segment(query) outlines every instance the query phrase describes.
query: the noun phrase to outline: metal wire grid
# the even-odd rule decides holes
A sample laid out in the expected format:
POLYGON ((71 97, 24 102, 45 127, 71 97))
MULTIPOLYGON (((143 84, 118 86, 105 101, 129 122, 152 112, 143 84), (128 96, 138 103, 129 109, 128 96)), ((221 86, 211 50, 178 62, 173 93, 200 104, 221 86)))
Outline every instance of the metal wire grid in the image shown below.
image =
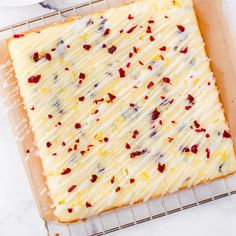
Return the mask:
MULTIPOLYGON (((221 179, 205 184, 194 187, 165 196, 158 199, 151 200, 145 203, 114 210, 91 217, 84 222, 79 222, 75 224, 68 224, 60 225, 56 223, 44 221, 47 231, 49 236, 98 236, 103 235, 122 229, 171 214, 196 206, 222 198, 236 193, 236 176, 232 176, 221 179)), ((130 0, 89 0, 88 2, 80 4, 67 8, 39 17, 22 22, 0 29, 0 35, 5 38, 17 33, 32 29, 36 27, 46 25, 50 22, 58 22, 69 16, 76 15, 80 13, 79 11, 88 8, 89 12, 91 13, 97 10, 96 7, 101 6, 109 8, 120 1, 120 4, 128 2, 130 0)))

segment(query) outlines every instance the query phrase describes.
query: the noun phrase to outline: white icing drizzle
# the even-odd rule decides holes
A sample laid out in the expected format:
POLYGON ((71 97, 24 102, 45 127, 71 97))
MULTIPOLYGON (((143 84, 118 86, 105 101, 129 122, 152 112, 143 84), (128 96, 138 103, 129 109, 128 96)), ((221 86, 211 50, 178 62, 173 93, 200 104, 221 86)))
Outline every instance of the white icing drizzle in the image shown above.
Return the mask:
MULTIPOLYGON (((26 108, 47 179, 47 183, 55 209, 54 213, 62 221, 66 222, 84 218, 111 208, 140 201, 163 195, 176 190, 231 173, 236 170, 236 163, 232 140, 223 136, 223 132, 228 130, 212 73, 209 68, 209 59, 205 56, 204 46, 196 21, 191 0, 177 0, 174 5, 173 0, 143 0, 126 6, 47 28, 40 31, 27 34, 22 38, 11 40, 9 46, 22 97, 26 108), (38 83, 28 83, 28 77, 42 75, 38 83), (161 114, 152 121, 152 114, 155 109, 161 114), (114 102, 107 102, 109 98, 108 93, 115 95, 114 102), (125 77, 121 79, 118 71, 122 68, 125 72, 125 77), (35 52, 39 54, 39 60, 35 62, 32 58, 35 52), (133 130, 138 130, 137 138, 132 138, 133 130), (107 50, 115 45, 113 55, 107 50), (210 157, 206 158, 206 149, 210 149, 210 157), (81 128, 75 129, 75 123, 81 123, 81 128), (134 159, 130 154, 136 152, 140 152, 134 159), (83 45, 91 45, 89 50, 84 50, 83 45), (50 61, 46 59, 47 52, 52 56, 50 61), (165 83, 163 78, 170 78, 170 83, 165 83), (84 79, 79 78, 80 73, 86 74, 84 79), (151 82, 155 85, 148 89, 147 85, 151 82), (126 33, 133 27, 135 27, 132 33, 126 33), (105 99, 96 104, 94 100, 105 99), (195 127, 194 120, 201 127, 195 127), (194 101, 187 99, 190 94, 194 101), (198 133, 196 129, 206 129, 198 133), (184 152, 184 148, 189 148, 189 152, 184 152), (131 149, 125 148, 127 142, 131 149), (84 101, 78 100, 84 95, 84 101), (194 144, 198 150, 194 152, 194 144), (104 35, 109 28, 109 33, 104 35), (77 84, 80 79, 82 84, 77 84), (127 63, 131 63, 128 68, 127 63), (104 43, 107 47, 103 48, 104 43)), ((24 128, 24 119, 15 127, 21 138, 28 134, 24 128)), ((14 108, 20 103, 16 100, 14 108)), ((46 194, 44 189, 40 194, 46 194)))

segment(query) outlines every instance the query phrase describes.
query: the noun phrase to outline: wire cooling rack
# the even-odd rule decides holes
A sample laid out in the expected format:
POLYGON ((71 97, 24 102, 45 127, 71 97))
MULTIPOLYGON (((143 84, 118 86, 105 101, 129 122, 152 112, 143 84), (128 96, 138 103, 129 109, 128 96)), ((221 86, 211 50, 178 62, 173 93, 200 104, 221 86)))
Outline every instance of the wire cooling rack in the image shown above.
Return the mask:
MULTIPOLYGON (((229 196, 236 193, 236 175, 216 180, 211 182, 187 189, 156 199, 151 200, 147 202, 106 212, 89 218, 85 221, 80 222, 73 224, 65 224, 61 225, 56 223, 44 221, 49 236, 100 236, 154 219, 178 212, 186 209, 229 196)), ((118 6, 124 3, 131 2, 128 0, 89 0, 89 1, 42 16, 22 22, 0 29, 0 38, 6 38, 18 33, 55 22, 61 21, 67 17, 75 15, 83 15, 97 11, 104 10, 111 7, 118 6)))

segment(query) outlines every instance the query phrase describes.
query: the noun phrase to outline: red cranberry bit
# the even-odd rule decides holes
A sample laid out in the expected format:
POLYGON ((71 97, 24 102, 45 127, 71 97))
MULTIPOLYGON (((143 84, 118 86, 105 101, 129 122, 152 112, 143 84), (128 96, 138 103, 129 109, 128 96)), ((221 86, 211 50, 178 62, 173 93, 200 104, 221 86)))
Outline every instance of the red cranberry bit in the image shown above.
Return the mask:
POLYGON ((180 50, 180 53, 185 54, 188 52, 188 47, 185 48, 180 50))
POLYGON ((132 27, 126 32, 129 34, 133 32, 137 27, 139 25, 136 25, 132 27))
POLYGON ((66 209, 68 210, 68 213, 72 213, 73 211, 73 209, 71 208, 66 209))
POLYGON ((148 100, 149 97, 147 95, 143 98, 146 100, 148 100))
POLYGON ((228 131, 224 130, 223 135, 224 138, 231 138, 231 135, 228 131))
POLYGON ((152 71, 153 69, 154 68, 150 65, 149 67, 148 65, 148 69, 152 71))
POLYGON ((71 171, 71 169, 69 168, 65 168, 67 169, 64 169, 62 173, 61 174, 61 175, 65 175, 70 173, 71 171))
POLYGON ((130 20, 134 19, 134 18, 130 13, 128 16, 129 21, 130 20))
POLYGON ((53 153, 52 156, 57 156, 57 153, 53 153))
POLYGON ((135 47, 133 47, 134 54, 135 52, 137 54, 139 49, 135 47))
POLYGON ((155 41, 155 37, 154 36, 150 36, 150 40, 151 42, 155 41))
POLYGON ((46 144, 47 148, 49 148, 53 145, 52 144, 51 142, 47 142, 46 144))
POLYGON ((109 138, 105 137, 104 139, 104 143, 105 141, 107 143, 109 140, 109 138))
POLYGON ((136 157, 141 155, 143 153, 140 151, 136 151, 131 153, 130 154, 130 158, 132 159, 136 158, 136 157))
POLYGON ((86 151, 83 150, 80 152, 83 157, 86 152, 86 151))
POLYGON ((194 102, 195 98, 191 95, 189 93, 187 99, 190 104, 194 104, 194 102))
POLYGON ((185 106, 185 110, 190 110, 192 107, 193 106, 185 106))
POLYGON ((13 37, 16 38, 21 38, 25 36, 22 34, 14 34, 13 37))
POLYGON ((182 25, 177 25, 177 28, 182 32, 186 31, 185 30, 185 26, 184 28, 182 25))
POLYGON ((98 177, 96 176, 98 175, 93 174, 91 177, 90 181, 93 183, 95 183, 98 177))
POLYGON ((69 154, 72 150, 72 148, 68 148, 68 152, 69 154))
POLYGON ((129 68, 131 64, 129 61, 126 65, 127 68, 129 68))
POLYGON ((70 45, 65 46, 68 48, 70 48, 70 45))
POLYGON ((77 144, 75 144, 74 147, 74 151, 78 150, 77 149, 77 144))
POLYGON ((110 30, 111 29, 107 28, 104 33, 104 37, 105 36, 109 34, 110 34, 110 30))
POLYGON ((80 123, 76 123, 75 126, 76 129, 80 129, 81 128, 81 124, 80 123))
POLYGON ((35 62, 39 61, 40 57, 39 59, 39 55, 38 52, 35 52, 33 55, 33 59, 35 62))
POLYGON ((116 100, 116 96, 110 93, 108 93, 109 98, 112 103, 115 98, 116 100))
POLYGON ((75 140, 76 143, 79 143, 80 141, 80 139, 75 140))
POLYGON ((145 64, 141 61, 139 61, 140 66, 141 65, 143 65, 145 64))
POLYGON ((155 23, 154 20, 149 20, 148 23, 150 24, 154 24, 155 23))
POLYGON ((159 118, 160 114, 160 113, 156 108, 152 113, 151 118, 153 121, 159 118))
POLYGON ((84 73, 80 73, 79 78, 81 79, 85 79, 85 74, 84 73))
POLYGON ((30 151, 28 148, 26 151, 27 154, 31 152, 30 151))
POLYGON ((34 75, 36 76, 32 76, 28 78, 28 83, 38 83, 40 81, 41 77, 41 75, 34 75))
POLYGON ((66 143, 64 142, 62 142, 62 146, 66 146, 66 143))
POLYGON ((190 152, 190 149, 188 147, 184 147, 182 151, 182 152, 186 152, 186 153, 190 152))
POLYGON ((148 84, 147 88, 149 89, 154 86, 154 82, 152 81, 148 84))
POLYGON ((79 97, 79 101, 84 101, 85 97, 84 96, 80 96, 82 97, 79 97))
POLYGON ((163 125, 163 121, 161 120, 159 120, 159 124, 162 125, 163 125))
POLYGON ((111 46, 108 50, 109 53, 112 54, 116 51, 117 47, 113 45, 114 46, 111 46))
POLYGON ((67 67, 66 66, 65 71, 69 71, 69 68, 67 67))
POLYGON ((104 44, 103 43, 102 48, 106 48, 107 46, 108 45, 104 44))
POLYGON ((92 207, 91 203, 87 202, 86 203, 86 207, 88 208, 92 207))
POLYGON ((158 167, 157 168, 160 173, 163 173, 165 169, 165 164, 158 163, 158 167))
POLYGON ((150 26, 148 26, 146 32, 147 33, 152 33, 152 30, 150 26))
POLYGON ((171 143, 174 139, 175 138, 168 137, 168 142, 171 143))
POLYGON ((164 77, 163 80, 164 83, 170 83, 170 79, 168 77, 164 77))
POLYGON ((211 84, 211 82, 208 82, 207 85, 210 86, 211 84))
POLYGON ((134 183, 135 181, 135 179, 134 178, 130 178, 130 184, 134 183))
POLYGON ((121 78, 125 77, 125 72, 122 67, 121 69, 120 67, 119 71, 120 77, 121 78))
POLYGON ((68 190, 69 193, 73 191, 77 186, 78 185, 72 185, 68 190))
POLYGON ((46 60, 51 61, 51 55, 48 53, 46 53, 45 56, 46 60))
POLYGON ((198 145, 196 144, 191 147, 191 151, 192 153, 197 154, 198 150, 198 145))
POLYGON ((57 48, 52 48, 51 50, 52 52, 57 50, 55 49, 57 48))
POLYGON ((129 58, 132 58, 133 57, 133 53, 131 51, 129 54, 129 58))
POLYGON ((209 160, 210 156, 210 152, 209 148, 206 148, 205 152, 206 150, 206 156, 209 160))
POLYGON ((166 51, 166 46, 162 46, 164 47, 159 48, 160 51, 166 51))
POLYGON ((87 45, 83 45, 83 48, 86 50, 90 50, 91 49, 91 45, 85 44, 87 45))
POLYGON ((49 119, 52 119, 53 117, 50 113, 48 116, 49 119))
POLYGON ((133 133, 132 138, 135 139, 136 139, 137 135, 139 134, 138 130, 134 130, 133 133))
POLYGON ((125 148, 127 149, 131 149, 131 147, 129 143, 126 143, 125 148))
POLYGON ((33 106, 29 109, 31 110, 35 110, 35 107, 33 106))
POLYGON ((115 181, 115 177, 113 176, 111 180, 111 184, 113 184, 115 181))
POLYGON ((118 186, 115 191, 118 192, 121 190, 121 187, 118 186))
POLYGON ((194 124, 197 129, 198 127, 199 129, 200 125, 195 119, 194 124))

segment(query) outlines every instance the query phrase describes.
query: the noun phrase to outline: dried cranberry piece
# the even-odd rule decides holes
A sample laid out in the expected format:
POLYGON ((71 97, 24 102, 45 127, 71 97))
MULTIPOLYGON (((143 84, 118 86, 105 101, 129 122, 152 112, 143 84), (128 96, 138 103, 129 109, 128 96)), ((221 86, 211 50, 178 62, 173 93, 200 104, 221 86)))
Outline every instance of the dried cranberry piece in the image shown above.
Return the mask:
POLYGON ((185 106, 186 111, 187 110, 189 110, 193 107, 191 106, 185 106))
POLYGON ((159 118, 160 114, 160 112, 156 109, 152 112, 151 119, 154 120, 155 120, 159 118))
POLYGON ((126 77, 125 76, 125 72, 123 68, 120 68, 119 70, 120 78, 126 77))
POLYGON ((136 25, 132 27, 127 31, 128 34, 133 32, 137 27, 139 25, 136 25))
POLYGON ((108 50, 109 53, 112 54, 116 51, 117 47, 113 45, 114 46, 111 46, 108 50))
POLYGON ((95 183, 98 177, 96 176, 98 175, 93 174, 91 177, 90 181, 93 183, 95 183))
POLYGON ((150 40, 151 42, 155 41, 155 37, 154 36, 150 36, 150 40))
POLYGON ((190 149, 188 147, 184 147, 182 151, 183 152, 188 152, 186 153, 190 152, 190 149))
POLYGON ((133 48, 134 53, 138 54, 136 53, 138 53, 138 48, 134 47, 133 48))
POLYGON ((40 57, 39 59, 39 54, 40 53, 36 52, 34 53, 33 54, 33 59, 35 62, 39 61, 40 57))
POLYGON ((69 193, 73 191, 77 186, 78 185, 72 185, 68 190, 69 193))
POLYGON ((177 25, 177 28, 182 32, 186 31, 185 30, 185 27, 181 25, 177 25))
POLYGON ((135 181, 135 179, 134 178, 130 178, 130 184, 134 183, 135 181))
POLYGON ((223 135, 224 138, 231 138, 231 135, 228 131, 224 130, 223 135))
POLYGON ((166 165, 165 167, 165 164, 158 163, 158 167, 157 168, 160 173, 163 173, 165 169, 166 165))
POLYGON ((107 46, 108 45, 104 44, 103 43, 102 48, 106 48, 107 46))
POLYGON ((20 38, 24 37, 24 34, 14 34, 13 37, 16 38, 20 38))
POLYGON ((80 123, 76 123, 75 126, 76 129, 80 129, 81 128, 81 124, 80 123))
POLYGON ((85 203, 87 204, 85 204, 87 208, 88 208, 92 207, 91 203, 87 202, 85 203))
POLYGON ((34 75, 36 76, 32 76, 28 78, 28 83, 38 83, 40 81, 41 77, 41 75, 34 75))
POLYGON ((193 104, 195 99, 192 95, 188 94, 188 95, 187 99, 190 104, 193 104))
POLYGON ((68 210, 68 213, 72 213, 73 211, 73 209, 71 208, 66 209, 68 210))
POLYGON ((170 78, 166 77, 164 77, 163 80, 164 83, 170 83, 170 78))
POLYGON ((118 192, 121 190, 121 187, 118 186, 115 191, 118 192))
POLYGON ((149 89, 154 86, 154 82, 152 81, 148 84, 147 88, 149 89))
POLYGON ((85 74, 84 73, 80 73, 79 78, 81 79, 85 79, 85 74))
POLYGON ((154 24, 155 23, 154 20, 149 20, 148 23, 150 24, 154 24))
POLYGON ((115 98, 116 100, 116 96, 110 93, 108 93, 109 98, 112 103, 115 98))
POLYGON ((205 152, 206 150, 206 156, 209 160, 210 156, 210 152, 209 148, 206 148, 205 152))
POLYGON ((198 145, 196 144, 191 147, 191 151, 192 153, 197 154, 198 150, 198 145))
POLYGON ((65 175, 70 173, 71 171, 71 169, 69 168, 65 168, 67 169, 64 169, 62 173, 61 174, 61 175, 65 175))
POLYGON ((131 149, 131 147, 129 143, 126 143, 125 148, 127 149, 131 149))
POLYGON ((129 21, 130 20, 134 19, 134 18, 130 13, 128 16, 129 21))
POLYGON ((188 47, 182 49, 181 48, 180 53, 185 54, 188 52, 188 47))
POLYGON ((136 151, 131 153, 130 154, 130 158, 132 159, 136 158, 136 157, 141 155, 143 153, 140 151, 136 151))
POLYGON ((48 116, 49 119, 52 119, 53 117, 50 113, 48 116))
POLYGON ((199 128, 200 126, 201 125, 197 122, 199 121, 194 120, 194 124, 196 128, 199 128))
POLYGON ((152 33, 152 30, 150 26, 147 26, 146 34, 147 33, 152 33))
POLYGON ((84 96, 80 96, 82 97, 79 97, 79 101, 84 101, 85 97, 84 96))
POLYGON ((166 46, 162 46, 164 47, 159 48, 160 51, 166 51, 166 46))
POLYGON ((83 48, 86 50, 90 50, 91 49, 91 45, 85 44, 87 45, 83 45, 83 48))
POLYGON ((105 36, 109 34, 110 34, 110 30, 111 29, 107 28, 104 33, 104 37, 105 36))
POLYGON ((47 148, 49 148, 53 145, 52 144, 51 142, 47 142, 46 144, 47 148))
POLYGON ((111 184, 113 184, 115 181, 115 177, 113 176, 111 180, 111 184))
POLYGON ((45 56, 46 60, 51 61, 51 55, 48 53, 46 53, 45 56))

